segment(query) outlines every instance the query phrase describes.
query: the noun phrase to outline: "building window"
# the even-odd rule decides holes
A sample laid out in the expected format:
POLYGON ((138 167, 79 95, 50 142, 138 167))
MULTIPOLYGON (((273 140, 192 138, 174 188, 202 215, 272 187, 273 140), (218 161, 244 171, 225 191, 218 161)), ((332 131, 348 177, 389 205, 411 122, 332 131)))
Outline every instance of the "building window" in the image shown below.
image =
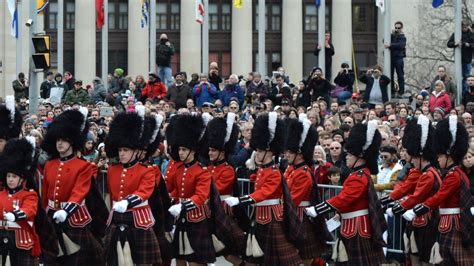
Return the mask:
POLYGON ((375 5, 367 4, 353 4, 352 7, 353 14, 352 19, 352 26, 354 32, 376 32, 377 15, 376 17, 377 10, 375 5))
POLYGON ((108 6, 108 28, 111 29, 116 29, 116 25, 115 8, 115 3, 110 3, 109 1, 108 6))
POLYGON ((180 28, 180 4, 178 3, 172 3, 171 6, 171 15, 170 13, 171 18, 170 29, 173 30, 179 30, 180 28))
POLYGON ((317 31, 318 23, 317 9, 315 5, 313 4, 307 4, 306 6, 305 4, 304 17, 304 30, 307 31, 317 31))
POLYGON ((222 24, 222 30, 226 31, 230 31, 231 29, 231 8, 230 4, 222 4, 222 15, 221 17, 222 21, 221 26, 222 24))
POLYGON ((157 30, 166 30, 167 28, 167 3, 157 3, 156 6, 156 26, 157 30))
POLYGON ((209 29, 212 30, 218 30, 219 28, 219 22, 218 5, 216 4, 209 4, 209 29))
POLYGON ((55 30, 57 29, 58 13, 58 4, 56 3, 49 3, 48 11, 47 14, 48 18, 47 23, 47 28, 51 30, 55 30))
POLYGON ((274 31, 280 31, 281 29, 281 5, 279 4, 272 4, 272 9, 271 7, 272 12, 271 21, 271 30, 274 31))
POLYGON ((75 27, 75 4, 73 3, 67 3, 66 6, 66 22, 65 29, 69 29, 68 30, 76 28, 75 27))
POLYGON ((119 29, 124 30, 128 29, 128 3, 119 3, 119 29))

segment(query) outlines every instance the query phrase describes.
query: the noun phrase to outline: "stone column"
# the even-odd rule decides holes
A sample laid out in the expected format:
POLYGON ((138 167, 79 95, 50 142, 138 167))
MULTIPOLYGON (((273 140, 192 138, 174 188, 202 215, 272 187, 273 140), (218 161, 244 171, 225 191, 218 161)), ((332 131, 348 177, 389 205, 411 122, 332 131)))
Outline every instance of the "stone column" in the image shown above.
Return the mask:
POLYGON ((282 13, 283 11, 282 20, 282 64, 290 78, 291 82, 296 82, 302 79, 303 75, 303 25, 301 17, 303 13, 303 5, 301 0, 283 0, 282 5, 282 13))
POLYGON ((244 76, 249 72, 253 71, 252 64, 253 55, 252 50, 252 0, 243 0, 242 8, 237 8, 233 5, 232 8, 232 73, 239 75, 243 74, 244 76))
POLYGON ((95 1, 75 1, 75 21, 74 50, 75 73, 73 73, 76 79, 83 80, 84 84, 91 83, 96 74, 96 16, 95 1))
POLYGON ((201 26, 196 22, 195 17, 195 1, 185 0, 181 0, 181 11, 180 34, 180 47, 179 51, 180 55, 180 69, 187 72, 188 78, 193 73, 201 73, 201 26))
MULTIPOLYGON (((148 25, 141 29, 141 1, 132 0, 128 0, 128 69, 127 74, 134 77, 137 75, 142 75, 146 76, 148 72, 149 68, 148 64, 149 58, 149 25, 148 25)), ((150 14, 151 17, 154 14, 150 14)))
POLYGON ((343 0, 332 0, 332 23, 331 36, 335 51, 335 54, 332 59, 332 80, 336 77, 339 70, 340 70, 340 66, 343 61, 347 61, 351 67, 352 57, 352 48, 353 44, 352 37, 352 5, 351 1, 343 0))

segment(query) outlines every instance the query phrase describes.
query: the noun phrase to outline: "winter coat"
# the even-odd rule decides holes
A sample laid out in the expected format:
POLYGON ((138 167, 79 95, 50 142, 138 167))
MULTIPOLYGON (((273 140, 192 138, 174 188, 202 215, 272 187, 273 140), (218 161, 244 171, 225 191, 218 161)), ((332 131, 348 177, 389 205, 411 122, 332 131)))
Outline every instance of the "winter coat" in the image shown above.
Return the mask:
POLYGON ((391 36, 390 52, 392 60, 401 59, 405 57, 406 57, 406 44, 407 40, 404 34, 403 33, 397 34, 399 33, 392 33, 391 36))
POLYGON ((197 107, 202 107, 202 106, 204 102, 208 102, 213 103, 218 93, 216 88, 213 84, 207 83, 206 84, 199 85, 201 84, 196 84, 193 89, 192 93, 194 100, 195 103, 197 107))
POLYGON ((186 103, 188 99, 192 99, 192 90, 187 84, 183 84, 179 86, 175 84, 173 84, 168 90, 167 92, 166 99, 168 101, 174 102, 175 104, 176 109, 182 108, 186 108, 186 103))
POLYGON ((438 80, 442 80, 445 86, 445 90, 450 96, 452 102, 454 103, 455 99, 456 99, 457 91, 455 82, 453 81, 451 77, 445 77, 444 79, 440 79, 439 75, 438 77, 437 75, 433 80, 430 87, 430 93, 435 90, 435 82, 438 80))
MULTIPOLYGON (((462 32, 461 41, 463 45, 462 44, 461 54, 462 60, 461 60, 463 64, 468 64, 472 63, 472 61, 474 50, 474 33, 470 30, 466 31, 468 32, 462 32), (470 43, 469 47, 465 47, 464 43, 470 43)), ((454 33, 453 33, 448 41, 447 46, 450 48, 455 48, 454 33)))
POLYGON ((312 94, 311 101, 316 101, 319 97, 323 97, 326 102, 329 106, 330 100, 329 94, 332 88, 330 82, 326 79, 311 78, 307 86, 309 91, 313 93, 312 94))
POLYGON ((291 103, 292 98, 291 95, 291 91, 288 85, 285 83, 282 88, 278 88, 278 86, 274 86, 270 92, 268 96, 269 99, 272 100, 273 104, 273 106, 280 105, 281 105, 282 99, 286 99, 291 103), (282 94, 282 96, 279 96, 278 98, 277 94, 282 94))
POLYGON ((90 98, 86 90, 81 88, 78 90, 74 89, 67 92, 65 96, 65 104, 71 105, 75 104, 84 105, 88 104, 90 102, 90 98))
POLYGON ((469 102, 474 102, 474 87, 471 87, 469 92, 466 92, 463 96, 462 103, 465 107, 469 102))
POLYGON ((229 84, 224 87, 224 88, 219 94, 219 98, 222 102, 223 106, 229 106, 230 102, 233 98, 237 98, 240 107, 242 107, 244 100, 244 94, 239 84, 229 84))
POLYGON ((46 99, 50 97, 50 89, 55 86, 55 82, 54 80, 48 81, 50 80, 46 80, 42 82, 40 86, 40 97, 44 99, 46 99))
POLYGON ((247 88, 247 96, 250 100, 252 98, 252 94, 255 93, 256 94, 260 94, 259 101, 262 102, 266 100, 268 93, 268 88, 263 81, 260 81, 258 84, 253 82, 250 82, 247 88))
POLYGON ((92 101, 90 102, 95 104, 101 101, 104 101, 107 94, 107 92, 105 86, 102 84, 96 84, 94 87, 94 88, 90 95, 91 100, 92 101))
POLYGON ((23 84, 18 80, 16 80, 12 82, 12 86, 14 91, 14 96, 16 101, 19 102, 21 98, 28 98, 28 95, 29 87, 23 84))
MULTIPOLYGON (((374 77, 365 74, 361 75, 359 80, 363 83, 366 84, 366 89, 363 95, 363 99, 365 102, 369 102, 370 93, 373 87, 374 81, 374 77)), ((388 101, 388 92, 387 88, 391 81, 387 76, 383 75, 380 78, 379 83, 382 94, 382 99, 384 103, 388 101)))
POLYGON ((165 98, 166 96, 166 89, 165 85, 161 82, 157 81, 153 82, 149 82, 147 83, 142 91, 141 96, 146 99, 148 98, 161 100, 165 98))
POLYGON ((430 112, 433 113, 436 108, 441 108, 443 109, 445 114, 448 114, 450 111, 452 106, 451 105, 451 100, 449 94, 444 91, 443 91, 438 95, 436 97, 435 92, 431 93, 429 100, 429 104, 430 112))
POLYGON ((174 53, 174 47, 171 45, 169 46, 163 43, 161 43, 157 46, 156 57, 156 62, 159 67, 170 67, 171 65, 171 58, 174 53))

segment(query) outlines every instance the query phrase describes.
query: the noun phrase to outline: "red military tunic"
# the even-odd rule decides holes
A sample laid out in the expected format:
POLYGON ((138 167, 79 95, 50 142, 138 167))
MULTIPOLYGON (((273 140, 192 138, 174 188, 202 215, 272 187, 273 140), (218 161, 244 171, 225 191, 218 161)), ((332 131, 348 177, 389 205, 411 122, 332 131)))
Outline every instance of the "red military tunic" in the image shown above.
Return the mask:
POLYGON ((398 200, 408 195, 413 193, 414 191, 419 178, 422 174, 420 170, 415 168, 411 168, 407 176, 398 184, 396 184, 394 189, 390 194, 390 198, 393 200, 398 200))
POLYGON ((170 160, 167 166, 166 170, 164 174, 164 179, 167 184, 167 189, 168 193, 171 193, 172 189, 171 185, 168 185, 168 179, 174 180, 179 173, 178 170, 182 168, 183 164, 181 161, 178 161, 170 160))
POLYGON ((221 196, 232 195, 235 178, 235 172, 233 167, 226 162, 221 162, 217 164, 212 164, 208 166, 208 170, 210 173, 213 179, 218 191, 221 196))
POLYGON ((370 172, 368 168, 364 168, 360 170, 352 172, 344 182, 340 193, 326 202, 340 213, 342 218, 341 235, 347 238, 350 238, 358 234, 363 237, 370 238, 371 234, 371 225, 368 213, 369 202, 368 193, 368 184, 370 176, 370 172), (345 218, 346 214, 348 218, 345 218))
POLYGON ((297 207, 298 215, 302 220, 303 216, 304 208, 310 206, 310 203, 313 185, 312 176, 310 172, 312 170, 304 163, 297 165, 289 165, 286 169, 284 176, 289 188, 290 193, 295 206, 297 207))
POLYGON ((0 230, 4 230, 15 231, 15 242, 17 249, 28 250, 32 249, 32 256, 36 257, 40 255, 40 246, 39 239, 33 227, 33 222, 36 215, 38 203, 38 196, 36 192, 32 190, 21 190, 12 194, 10 194, 8 189, 4 188, 0 193, 0 213, 2 217, 0 221, 0 230), (14 222, 7 222, 3 216, 3 214, 9 212, 13 213, 16 210, 22 211, 26 215, 26 219, 18 219, 14 222))

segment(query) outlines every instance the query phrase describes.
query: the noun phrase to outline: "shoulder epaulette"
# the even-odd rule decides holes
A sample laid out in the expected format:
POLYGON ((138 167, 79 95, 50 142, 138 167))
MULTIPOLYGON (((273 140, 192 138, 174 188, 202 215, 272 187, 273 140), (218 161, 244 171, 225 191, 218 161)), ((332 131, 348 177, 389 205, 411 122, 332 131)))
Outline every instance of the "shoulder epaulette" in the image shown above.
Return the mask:
POLYGON ((360 177, 364 175, 364 170, 361 169, 360 171, 359 169, 356 175, 360 177))

